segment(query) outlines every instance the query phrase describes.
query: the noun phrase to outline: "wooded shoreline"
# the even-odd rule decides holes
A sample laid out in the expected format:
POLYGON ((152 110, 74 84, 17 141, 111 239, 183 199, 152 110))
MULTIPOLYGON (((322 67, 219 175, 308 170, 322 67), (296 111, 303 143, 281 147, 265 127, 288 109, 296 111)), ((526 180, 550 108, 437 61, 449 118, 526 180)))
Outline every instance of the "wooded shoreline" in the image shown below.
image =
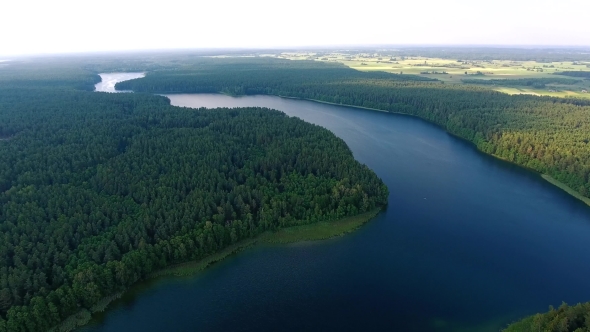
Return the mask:
POLYGON ((310 241, 319 241, 346 235, 356 230, 374 218, 381 212, 383 208, 377 208, 372 211, 334 221, 282 228, 274 232, 268 231, 254 238, 243 240, 203 259, 169 266, 158 271, 154 272, 132 285, 126 290, 101 299, 96 305, 89 309, 83 309, 64 320, 61 324, 51 329, 50 332, 68 332, 88 324, 92 319, 92 315, 107 310, 109 305, 142 283, 160 278, 175 277, 190 277, 225 259, 242 251, 252 246, 270 244, 276 245, 310 241))
MULTIPOLYGON (((493 157, 535 173, 542 177, 543 179, 564 191, 570 195, 590 206, 590 199, 581 195, 573 189, 564 183, 552 177, 548 174, 541 173, 533 169, 517 163, 508 160, 498 155, 488 153, 482 150, 473 142, 449 131, 442 126, 429 120, 413 114, 401 112, 395 112, 378 109, 347 104, 329 102, 320 100, 280 95, 272 95, 260 94, 263 96, 273 96, 287 99, 302 100, 310 101, 330 105, 347 107, 380 112, 385 113, 398 114, 417 118, 439 127, 447 133, 472 145, 480 152, 493 157)), ((243 96, 245 95, 235 95, 223 93, 220 92, 219 94, 235 97, 243 96)), ((169 95, 174 93, 164 93, 169 95)), ((181 95, 186 93, 177 93, 181 95)))

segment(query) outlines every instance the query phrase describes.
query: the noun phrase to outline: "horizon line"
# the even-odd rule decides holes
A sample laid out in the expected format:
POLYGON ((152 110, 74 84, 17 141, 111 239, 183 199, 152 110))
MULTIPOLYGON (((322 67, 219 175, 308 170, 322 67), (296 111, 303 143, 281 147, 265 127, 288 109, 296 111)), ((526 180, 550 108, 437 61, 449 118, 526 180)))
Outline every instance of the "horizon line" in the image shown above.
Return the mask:
POLYGON ((416 48, 445 48, 461 49, 472 48, 505 49, 564 50, 569 49, 586 50, 590 51, 590 45, 569 45, 505 44, 342 44, 340 45, 319 45, 297 46, 276 46, 272 47, 262 46, 238 47, 204 47, 152 48, 130 49, 79 51, 64 51, 40 53, 16 53, 0 54, 5 59, 0 59, 5 61, 9 58, 43 57, 60 56, 72 56, 95 55, 147 53, 153 53, 160 52, 165 53, 180 52, 229 51, 233 52, 240 51, 287 51, 310 50, 322 51, 323 50, 357 50, 370 49, 375 50, 381 48, 388 51, 395 51, 395 48, 407 49, 416 48))

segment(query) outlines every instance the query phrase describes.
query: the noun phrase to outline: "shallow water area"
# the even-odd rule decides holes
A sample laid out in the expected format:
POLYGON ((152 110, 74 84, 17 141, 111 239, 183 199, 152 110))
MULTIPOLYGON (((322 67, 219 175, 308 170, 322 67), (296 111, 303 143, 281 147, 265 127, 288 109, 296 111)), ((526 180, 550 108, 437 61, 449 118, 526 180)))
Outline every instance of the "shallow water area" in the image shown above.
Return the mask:
POLYGON ((235 255, 192 277, 186 278, 167 278, 138 285, 81 331, 329 331, 496 331, 522 316, 546 310, 549 305, 557 306, 563 301, 574 303, 590 300, 590 245, 590 208, 542 179, 539 175, 481 153, 470 144, 448 134, 437 126, 414 117, 270 96, 231 97, 218 94, 167 95, 173 105, 188 107, 270 107, 329 129, 348 144, 356 159, 372 168, 390 188, 389 206, 371 222, 352 234, 331 240, 291 245, 254 247, 235 255))

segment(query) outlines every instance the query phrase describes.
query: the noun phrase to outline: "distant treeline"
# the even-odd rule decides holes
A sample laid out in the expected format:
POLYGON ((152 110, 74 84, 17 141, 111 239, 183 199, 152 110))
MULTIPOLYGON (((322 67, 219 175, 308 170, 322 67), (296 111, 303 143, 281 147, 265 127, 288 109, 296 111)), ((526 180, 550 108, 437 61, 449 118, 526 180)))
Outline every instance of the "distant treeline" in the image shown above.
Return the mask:
POLYGON ((232 94, 266 94, 304 98, 379 109, 416 115, 440 125, 450 132, 475 143, 480 150, 504 159, 549 175, 566 184, 584 196, 590 197, 590 100, 585 100, 518 95, 512 96, 472 85, 456 85, 410 80, 399 80, 402 76, 357 72, 344 67, 325 66, 321 63, 308 61, 229 59, 205 59, 198 63, 176 70, 151 71, 145 78, 118 83, 117 88, 145 92, 173 93, 178 92, 220 92, 232 94))
POLYGON ((557 72, 554 74, 558 75, 561 75, 575 77, 590 78, 590 71, 565 71, 561 72, 557 72))
MULTIPOLYGON (((50 89, 54 91, 61 90, 74 90, 93 91, 95 84, 101 81, 101 77, 81 68, 82 63, 72 64, 67 61, 58 61, 46 60, 42 61, 26 60, 16 60, 10 61, 8 65, 0 68, 0 89, 4 90, 14 88, 31 90, 36 89, 45 90, 50 89)), ((73 58, 71 62, 77 62, 73 58)))
POLYGON ((402 48, 396 47, 395 51, 385 51, 381 48, 377 50, 361 49, 354 51, 379 53, 384 56, 391 57, 415 57, 420 56, 425 57, 451 59, 478 60, 492 61, 497 60, 528 61, 547 62, 584 61, 590 61, 590 48, 520 48, 498 47, 408 47, 402 48))
POLYGON ((0 332, 46 331, 81 310, 91 309, 104 298, 121 291, 155 271, 173 264, 204 258, 242 240, 283 227, 333 220, 362 213, 387 204, 388 189, 371 170, 357 162, 344 142, 325 129, 274 110, 255 108, 200 110, 171 107, 166 97, 143 94, 113 94, 79 91, 92 89, 97 75, 72 67, 66 62, 48 66, 34 65, 0 72, 0 138, 0 161, 0 332))
POLYGON ((423 71, 419 73, 422 74, 445 74, 445 75, 449 73, 445 71, 440 72, 436 71, 423 71))
POLYGON ((576 84, 582 82, 581 80, 570 79, 564 78, 559 78, 533 78, 511 79, 492 79, 488 80, 482 79, 462 79, 461 82, 468 84, 490 85, 509 86, 524 86, 536 88, 544 88, 548 84, 556 84, 571 85, 576 84))

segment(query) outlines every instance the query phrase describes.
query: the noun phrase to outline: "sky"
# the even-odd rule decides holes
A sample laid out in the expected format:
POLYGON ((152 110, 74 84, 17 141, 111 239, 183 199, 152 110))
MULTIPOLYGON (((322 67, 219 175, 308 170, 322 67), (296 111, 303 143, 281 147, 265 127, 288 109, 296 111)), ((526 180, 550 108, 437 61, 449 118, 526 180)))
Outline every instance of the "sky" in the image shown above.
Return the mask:
POLYGON ((537 45, 590 46, 590 0, 420 0, 390 1, 372 0, 300 0, 282 1, 255 0, 167 1, 103 0, 98 1, 70 0, 6 0, 0 6, 0 55, 12 55, 157 49, 232 48, 283 48, 329 46, 393 45, 537 45))

